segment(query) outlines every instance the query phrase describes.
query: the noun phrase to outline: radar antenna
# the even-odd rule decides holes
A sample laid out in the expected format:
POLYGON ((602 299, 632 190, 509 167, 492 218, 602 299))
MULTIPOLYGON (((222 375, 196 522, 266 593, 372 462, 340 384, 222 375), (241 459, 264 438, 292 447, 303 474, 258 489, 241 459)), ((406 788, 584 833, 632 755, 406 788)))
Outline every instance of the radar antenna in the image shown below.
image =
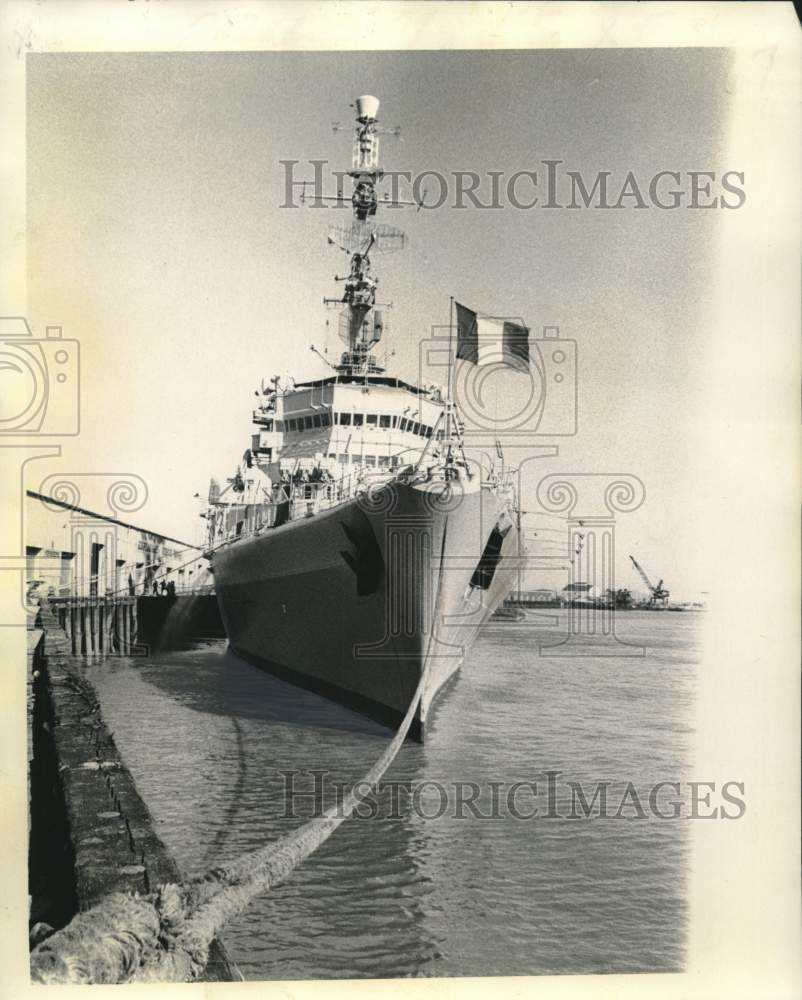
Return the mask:
MULTIPOLYGON (((344 204, 350 201, 354 217, 350 224, 329 226, 328 243, 350 256, 349 272, 334 279, 345 283, 342 298, 323 299, 327 305, 340 307, 339 334, 347 348, 335 370, 345 374, 379 373, 383 371, 369 351, 381 340, 385 324, 383 310, 391 305, 385 302, 380 308, 375 298, 378 280, 373 271, 371 255, 382 255, 404 249, 407 243, 405 234, 394 226, 376 222, 375 217, 379 205, 420 207, 419 203, 378 196, 377 187, 384 175, 379 163, 379 134, 400 135, 400 127, 380 128, 378 117, 379 99, 369 95, 362 95, 351 105, 356 111, 352 166, 348 174, 354 184, 350 199, 341 191, 335 198, 314 194, 313 203, 330 202, 344 204)), ((338 121, 331 124, 335 133, 345 127, 338 121)))
POLYGON ((330 245, 335 245, 348 254, 358 252, 364 255, 370 249, 373 253, 384 254, 405 249, 407 242, 406 235, 396 227, 384 224, 357 221, 348 226, 330 225, 329 230, 328 241, 330 245))

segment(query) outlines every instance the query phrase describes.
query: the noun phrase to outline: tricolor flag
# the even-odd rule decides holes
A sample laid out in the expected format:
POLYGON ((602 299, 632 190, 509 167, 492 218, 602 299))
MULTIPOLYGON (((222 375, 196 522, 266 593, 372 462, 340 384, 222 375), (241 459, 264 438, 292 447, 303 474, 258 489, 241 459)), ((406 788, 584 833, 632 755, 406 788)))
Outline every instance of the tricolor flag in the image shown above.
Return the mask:
POLYGON ((487 317, 473 311, 459 303, 455 303, 457 312, 457 322, 458 332, 456 357, 478 365, 485 365, 494 363, 507 365, 521 371, 529 371, 529 331, 521 322, 487 317))

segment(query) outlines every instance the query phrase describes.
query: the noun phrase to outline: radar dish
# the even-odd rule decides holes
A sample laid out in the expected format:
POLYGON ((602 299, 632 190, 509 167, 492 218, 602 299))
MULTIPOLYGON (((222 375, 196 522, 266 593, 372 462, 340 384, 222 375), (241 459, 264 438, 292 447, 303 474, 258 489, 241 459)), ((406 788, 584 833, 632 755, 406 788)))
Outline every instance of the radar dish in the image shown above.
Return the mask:
POLYGON ((349 254, 357 253, 366 254, 394 252, 406 248, 406 234, 392 225, 356 221, 348 226, 333 225, 329 227, 329 242, 340 247, 344 251, 349 254))
POLYGON ((352 351, 358 348, 368 349, 381 339, 384 325, 382 313, 365 306, 346 305, 340 312, 339 327, 339 335, 344 344, 352 351))

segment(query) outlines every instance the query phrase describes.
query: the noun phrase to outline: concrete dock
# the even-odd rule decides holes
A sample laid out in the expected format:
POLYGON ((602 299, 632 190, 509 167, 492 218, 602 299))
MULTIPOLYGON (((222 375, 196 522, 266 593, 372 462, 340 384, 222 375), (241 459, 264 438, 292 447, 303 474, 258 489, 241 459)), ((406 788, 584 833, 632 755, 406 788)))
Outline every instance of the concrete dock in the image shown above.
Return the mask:
MULTIPOLYGON (((124 653, 137 642, 137 632, 129 629, 136 613, 136 599, 126 599, 113 606, 105 601, 102 609, 86 607, 77 601, 52 607, 45 601, 28 622, 30 846, 29 852, 30 924, 32 946, 69 922, 76 913, 86 911, 112 892, 151 894, 162 884, 181 882, 180 871, 154 829, 154 822, 105 724, 94 690, 83 675, 81 650, 97 657, 113 654, 115 645, 124 653)), ((242 978, 219 940, 212 941, 205 981, 236 981, 242 978)), ((168 617, 167 601, 146 598, 153 606, 147 612, 155 623, 168 617)))

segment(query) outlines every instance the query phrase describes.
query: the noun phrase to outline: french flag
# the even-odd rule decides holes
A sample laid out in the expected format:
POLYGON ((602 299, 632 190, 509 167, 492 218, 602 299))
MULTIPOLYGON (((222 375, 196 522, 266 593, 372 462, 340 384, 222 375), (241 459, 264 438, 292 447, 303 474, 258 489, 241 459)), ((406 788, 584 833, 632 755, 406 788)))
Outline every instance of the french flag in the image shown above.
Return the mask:
POLYGON ((529 330, 522 322, 485 316, 473 311, 456 301, 458 335, 456 358, 478 365, 502 364, 524 372, 528 371, 530 358, 529 347, 529 330))

